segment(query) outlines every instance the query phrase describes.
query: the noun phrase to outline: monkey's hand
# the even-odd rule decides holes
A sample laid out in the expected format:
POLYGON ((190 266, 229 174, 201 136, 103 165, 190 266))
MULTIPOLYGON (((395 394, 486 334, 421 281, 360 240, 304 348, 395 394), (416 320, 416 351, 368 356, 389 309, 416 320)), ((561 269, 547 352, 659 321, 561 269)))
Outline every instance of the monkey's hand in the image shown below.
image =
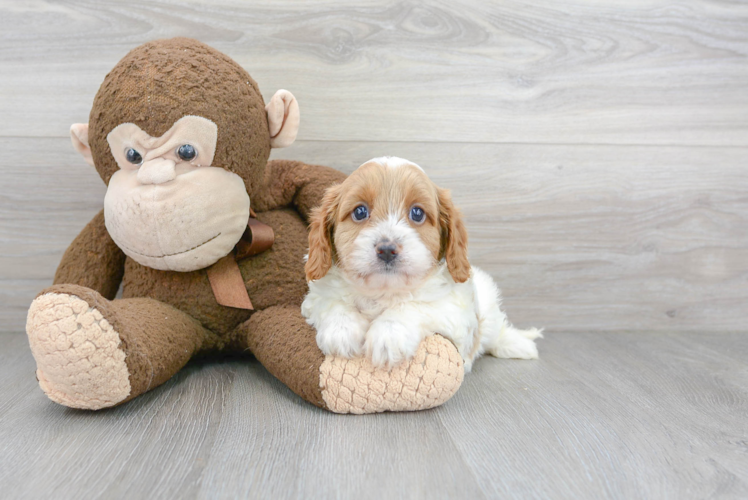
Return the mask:
POLYGON ((289 160, 270 160, 267 165, 264 181, 264 187, 257 193, 253 193, 252 200, 252 207, 259 212, 292 205, 296 208, 306 221, 312 209, 319 205, 326 189, 331 186, 340 183, 346 178, 345 174, 329 167, 317 165, 310 165, 302 162, 289 160))

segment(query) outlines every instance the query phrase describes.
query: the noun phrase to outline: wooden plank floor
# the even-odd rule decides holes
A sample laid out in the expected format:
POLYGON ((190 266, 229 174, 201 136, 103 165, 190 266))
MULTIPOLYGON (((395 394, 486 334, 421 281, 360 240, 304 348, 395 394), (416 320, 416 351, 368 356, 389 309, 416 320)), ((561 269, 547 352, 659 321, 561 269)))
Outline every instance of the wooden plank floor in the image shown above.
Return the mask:
POLYGON ((442 407, 426 412, 356 416, 333 415, 305 403, 270 376, 256 361, 247 359, 193 363, 165 385, 119 408, 98 412, 75 411, 51 403, 36 386, 33 361, 24 335, 0 334, 0 468, 2 498, 441 498, 652 498, 660 499, 747 498, 748 486, 748 334, 657 334, 643 333, 595 334, 557 333, 542 341, 540 362, 481 359, 456 396, 442 407))

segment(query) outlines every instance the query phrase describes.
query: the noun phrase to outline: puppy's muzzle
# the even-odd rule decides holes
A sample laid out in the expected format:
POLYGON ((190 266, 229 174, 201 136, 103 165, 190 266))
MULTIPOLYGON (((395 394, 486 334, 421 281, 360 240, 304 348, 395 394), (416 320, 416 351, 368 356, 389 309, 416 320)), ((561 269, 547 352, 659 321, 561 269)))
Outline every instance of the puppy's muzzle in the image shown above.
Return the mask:
POLYGON ((387 241, 376 244, 376 253, 378 258, 387 264, 391 264, 397 257, 399 252, 398 246, 391 242, 387 241))

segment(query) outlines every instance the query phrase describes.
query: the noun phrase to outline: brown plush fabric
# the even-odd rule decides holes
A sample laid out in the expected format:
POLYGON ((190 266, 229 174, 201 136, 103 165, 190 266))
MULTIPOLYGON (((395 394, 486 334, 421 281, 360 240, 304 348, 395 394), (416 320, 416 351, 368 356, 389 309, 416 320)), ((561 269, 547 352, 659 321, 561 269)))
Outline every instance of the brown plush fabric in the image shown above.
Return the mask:
POLYGON ((113 299, 117 292, 124 273, 125 254, 116 245, 106 230, 104 222, 104 214, 102 210, 89 222, 68 248, 64 254, 55 274, 54 283, 67 283, 81 285, 95 290, 108 299, 113 299))
POLYGON ((106 184, 118 168, 105 137, 111 130, 122 123, 133 123, 153 137, 160 137, 179 119, 187 115, 197 115, 213 121, 218 127, 218 140, 213 165, 234 172, 244 179, 250 198, 260 186, 270 149, 270 143, 265 105, 257 84, 245 70, 229 57, 197 40, 185 38, 175 38, 146 43, 130 51, 106 77, 95 97, 89 120, 89 140, 94 162, 103 180, 106 184))
POLYGON ((332 185, 341 183, 347 177, 343 173, 328 167, 315 165, 308 165, 298 161, 286 160, 271 160, 267 165, 262 189, 252 200, 252 204, 255 210, 263 211, 273 207, 293 205, 307 221, 312 208, 318 206, 326 189, 332 185))
POLYGON ((246 346, 268 370, 272 374, 303 399, 322 408, 327 408, 321 393, 320 380, 320 368, 325 358, 317 346, 314 329, 308 325, 302 316, 298 306, 275 306, 252 315, 251 319, 237 327, 237 338, 246 340, 246 346))
MULTIPOLYGON (((303 269, 303 257, 307 248, 307 237, 306 226, 295 210, 289 208, 257 213, 258 220, 272 227, 275 234, 275 242, 269 250, 242 260, 238 264, 254 308, 259 311, 273 306, 291 304, 299 307, 307 290, 303 269)), ((205 269, 193 272, 160 271, 143 266, 128 258, 126 262, 123 284, 123 298, 150 297, 173 306, 190 315, 215 334, 206 344, 205 349, 223 349, 235 327, 249 318, 250 311, 220 306, 214 296, 205 269)))

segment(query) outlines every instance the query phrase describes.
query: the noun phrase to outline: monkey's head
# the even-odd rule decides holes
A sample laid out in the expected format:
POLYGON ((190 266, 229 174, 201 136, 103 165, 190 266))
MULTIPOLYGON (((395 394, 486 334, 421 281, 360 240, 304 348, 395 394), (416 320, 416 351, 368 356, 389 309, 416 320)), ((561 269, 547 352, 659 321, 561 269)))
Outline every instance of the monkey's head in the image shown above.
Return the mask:
POLYGON ((284 90, 277 91, 266 107, 256 83, 245 70, 227 56, 195 40, 184 38, 149 42, 129 52, 106 77, 94 100, 88 124, 76 124, 71 127, 72 144, 98 172, 108 187, 104 202, 106 227, 116 244, 131 258, 143 265, 162 270, 191 271, 207 267, 229 253, 242 236, 249 218, 250 196, 260 188, 271 147, 284 147, 294 142, 299 124, 299 108, 292 94, 284 90))

